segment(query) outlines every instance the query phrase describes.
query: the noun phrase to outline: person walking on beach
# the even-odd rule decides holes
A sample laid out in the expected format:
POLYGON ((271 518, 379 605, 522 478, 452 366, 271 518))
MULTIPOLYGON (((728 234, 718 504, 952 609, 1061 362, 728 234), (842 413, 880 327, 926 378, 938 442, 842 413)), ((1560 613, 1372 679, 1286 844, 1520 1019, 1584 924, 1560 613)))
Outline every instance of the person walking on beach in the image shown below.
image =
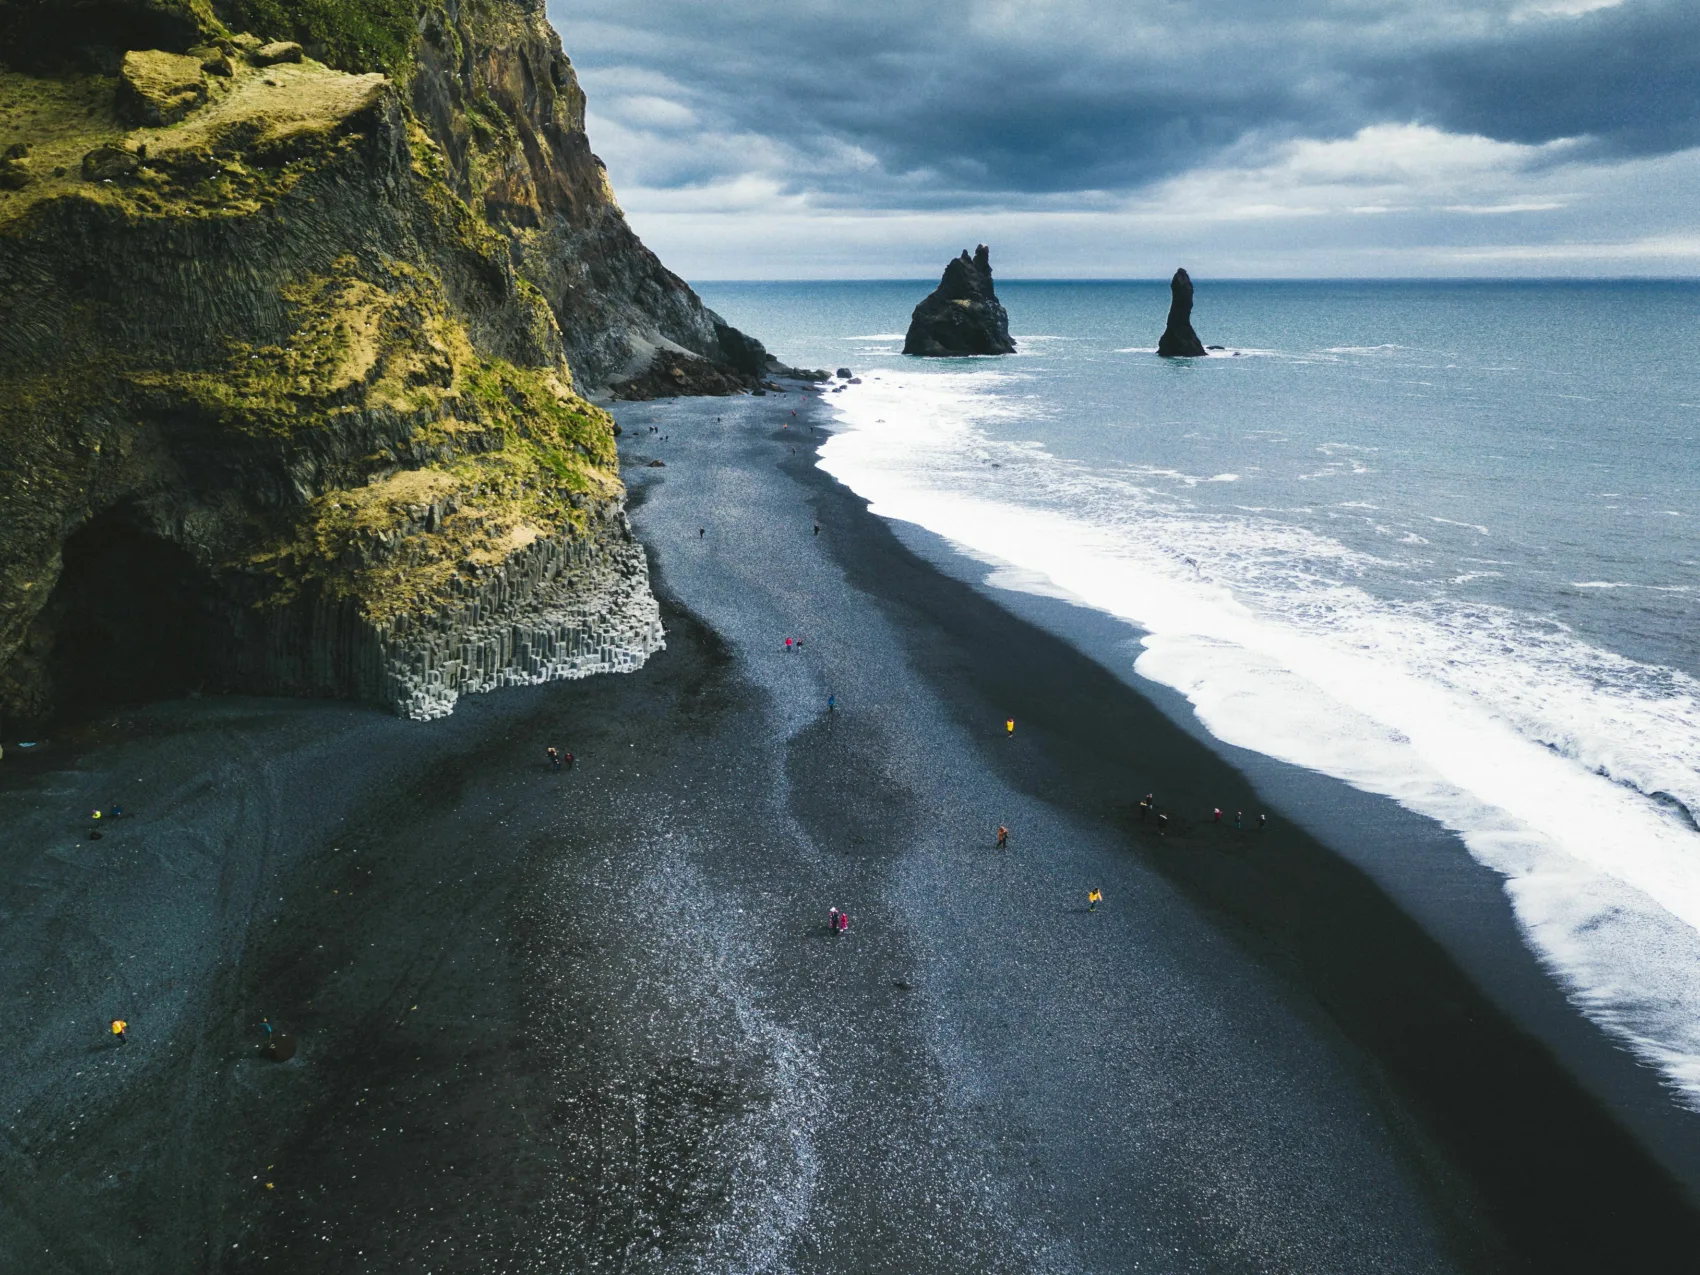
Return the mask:
POLYGON ((995 848, 999 849, 1003 849, 1007 848, 1008 842, 1008 830, 1006 826, 1000 825, 997 832, 997 836, 995 848))
POLYGON ((785 649, 786 653, 790 653, 793 651, 794 647, 793 639, 788 636, 785 640, 785 649))
POLYGON ((1257 827, 1260 832, 1266 828, 1268 818, 1266 813, 1260 813, 1258 817, 1258 822, 1257 827))
POLYGON ((1157 826, 1160 835, 1166 835, 1166 831, 1168 822, 1168 817, 1166 813, 1157 815, 1157 826))
POLYGON ((1213 808, 1213 822, 1220 823, 1222 819, 1223 815, 1221 808, 1213 808))
POLYGON ((818 522, 813 524, 813 533, 816 537, 820 534, 820 526, 818 522))
POLYGON ((561 759, 557 748, 553 746, 549 746, 546 751, 548 760, 551 766, 553 772, 559 773, 561 767, 561 759))
POLYGON ((699 539, 705 537, 706 529, 699 527, 699 539))
POLYGON ((830 908, 828 921, 829 927, 829 931, 835 934, 838 932, 839 909, 835 906, 830 908))
POLYGON ((835 712, 836 700, 835 694, 829 694, 827 705, 829 713, 835 712))
POLYGON ((127 1044, 127 1021, 122 1019, 113 1019, 111 1025, 112 1034, 120 1045, 127 1044))
POLYGON ((1006 719, 1006 737, 1012 737, 1015 727, 1015 723, 1013 718, 1006 719))
POLYGON ((1102 897, 1101 890, 1096 888, 1089 891, 1088 895, 1089 907, 1089 912, 1095 912, 1096 908, 1101 901, 1102 897))
POLYGON ((1243 812, 1236 810, 1235 821, 1235 829, 1243 831, 1243 812))
POLYGON ((1152 811, 1154 807, 1154 795, 1148 793, 1139 804, 1139 815, 1141 822, 1145 821, 1147 817, 1152 811))

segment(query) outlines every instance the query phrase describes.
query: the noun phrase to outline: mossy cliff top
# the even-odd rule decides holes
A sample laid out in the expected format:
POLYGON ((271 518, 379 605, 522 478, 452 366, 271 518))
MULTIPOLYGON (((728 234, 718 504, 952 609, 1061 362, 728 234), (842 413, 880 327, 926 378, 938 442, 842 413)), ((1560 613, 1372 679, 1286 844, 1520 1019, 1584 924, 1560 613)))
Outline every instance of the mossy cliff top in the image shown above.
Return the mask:
POLYGON ((0 469, 0 713, 41 717, 82 670, 67 659, 66 625, 90 627, 88 590, 65 574, 81 537, 121 535, 159 549, 203 610, 345 606, 370 626, 439 611, 535 542, 601 534, 621 497, 610 417, 577 394, 568 352, 580 348, 603 376, 643 321, 648 336, 716 339, 713 319, 684 287, 655 292, 658 264, 624 227, 582 133, 583 98, 538 4, 491 0, 479 4, 211 5, 192 0, 87 5, 0 2, 0 140, 0 442, 10 462, 0 469), (603 289, 563 245, 594 240, 603 289), (66 14, 88 17, 73 48, 66 14))

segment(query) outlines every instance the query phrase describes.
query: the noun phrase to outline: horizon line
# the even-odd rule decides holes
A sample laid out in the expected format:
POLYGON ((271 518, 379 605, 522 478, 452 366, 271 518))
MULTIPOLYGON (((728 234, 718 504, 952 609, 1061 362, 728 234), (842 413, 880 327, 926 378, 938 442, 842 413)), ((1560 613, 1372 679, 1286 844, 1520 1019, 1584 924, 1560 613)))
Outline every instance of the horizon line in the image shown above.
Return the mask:
MULTIPOLYGON (((1322 276, 1202 276, 1213 283, 1256 284, 1326 283, 1336 284, 1492 284, 1540 285, 1545 284, 1700 284, 1700 273, 1688 275, 1604 275, 1322 276)), ((699 277, 685 280, 691 284, 912 284, 936 281, 936 275, 918 276, 821 277, 699 277)), ((1085 284, 1169 283, 1168 276, 1094 276, 1090 277, 995 275, 998 283, 1085 284)))

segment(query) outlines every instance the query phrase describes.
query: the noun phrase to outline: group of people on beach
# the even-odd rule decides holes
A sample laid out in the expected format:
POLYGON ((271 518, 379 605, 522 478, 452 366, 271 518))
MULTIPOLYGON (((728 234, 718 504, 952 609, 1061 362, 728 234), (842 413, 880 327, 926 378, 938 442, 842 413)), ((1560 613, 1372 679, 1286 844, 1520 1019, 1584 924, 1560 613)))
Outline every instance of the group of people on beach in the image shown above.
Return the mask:
POLYGON ((91 824, 88 834, 88 840, 99 840, 103 838, 101 824, 103 819, 120 819, 128 817, 126 812, 122 806, 113 806, 107 813, 99 809, 92 810, 90 818, 91 824))
POLYGON ((575 760, 574 754, 569 751, 563 753, 554 746, 549 746, 546 751, 547 758, 553 772, 558 774, 564 767, 569 770, 573 767, 575 760))
POLYGON ((849 927, 849 914, 835 906, 829 910, 828 923, 829 931, 835 934, 841 934, 846 933, 849 927))
MULTIPOLYGON (((1138 803, 1139 817, 1142 823, 1154 814, 1159 835, 1166 835, 1169 818, 1167 813, 1157 811, 1154 794, 1149 793, 1138 803)), ((1235 810, 1233 823, 1235 830, 1244 831, 1244 818, 1243 811, 1235 810)), ((1221 824, 1224 818, 1223 808, 1213 806, 1212 815, 1212 823, 1221 824)), ((1267 828, 1268 818, 1267 813, 1260 813, 1257 818, 1256 827, 1259 832, 1267 828)))
MULTIPOLYGON (((1167 834, 1169 819, 1168 813, 1157 811, 1155 795, 1149 792, 1138 804, 1139 817, 1142 822, 1154 816, 1158 833, 1161 837, 1167 834)), ((1009 828, 1005 825, 998 825, 994 849, 1007 849, 1009 844, 1009 828)), ((1102 889, 1095 887, 1088 891, 1088 911, 1095 911, 1102 900, 1102 889)), ((1243 811, 1235 811, 1234 825, 1237 830, 1244 831, 1243 811)), ((1268 815, 1260 812, 1257 819, 1256 827, 1260 832, 1267 827, 1268 815)), ((1223 821, 1224 813, 1220 806, 1212 809, 1213 822, 1219 824, 1223 821)), ((1013 734, 1015 721, 1011 718, 1005 721, 1006 737, 1013 734)))

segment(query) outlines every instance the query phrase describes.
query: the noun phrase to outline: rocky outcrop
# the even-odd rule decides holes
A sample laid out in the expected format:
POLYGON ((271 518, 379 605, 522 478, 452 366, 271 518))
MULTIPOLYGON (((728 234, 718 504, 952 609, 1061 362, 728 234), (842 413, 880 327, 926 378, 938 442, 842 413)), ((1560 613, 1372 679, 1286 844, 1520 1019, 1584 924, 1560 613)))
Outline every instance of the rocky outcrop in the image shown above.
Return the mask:
POLYGON ((179 122, 191 110, 205 103, 208 97, 206 73, 200 58, 153 50, 133 51, 124 56, 117 88, 119 108, 133 124, 158 127, 179 122))
POLYGON ((451 187, 503 235, 518 273, 541 292, 559 322, 566 354, 582 386, 612 386, 642 376, 656 364, 694 358, 747 385, 761 375, 745 344, 761 347, 715 314, 637 238, 619 208, 602 162, 591 150, 584 123, 586 98, 539 0, 504 0, 499 18, 468 5, 422 6, 416 66, 408 91, 413 112, 441 147, 451 187))
POLYGON ((631 234, 583 133, 584 97, 538 0, 303 6, 197 0, 0 0, 0 150, 20 176, 0 186, 0 610, 0 715, 39 720, 69 702, 193 687, 362 697, 419 717, 446 712, 462 692, 639 664, 662 640, 642 552, 626 530, 611 419, 578 391, 651 371, 660 353, 724 384, 755 384, 770 364, 765 349, 714 315, 631 234))
POLYGON ((979 245, 971 258, 966 250, 947 265, 938 288, 918 305, 913 312, 903 351, 907 355, 942 357, 1014 353, 1016 346, 1009 333, 1007 314, 995 295, 987 245, 979 245))
POLYGON ((1207 351, 1192 327, 1190 320, 1193 304, 1193 285, 1185 269, 1177 269, 1171 281, 1172 300, 1165 331, 1160 339, 1157 352, 1161 357, 1204 357, 1207 351))

